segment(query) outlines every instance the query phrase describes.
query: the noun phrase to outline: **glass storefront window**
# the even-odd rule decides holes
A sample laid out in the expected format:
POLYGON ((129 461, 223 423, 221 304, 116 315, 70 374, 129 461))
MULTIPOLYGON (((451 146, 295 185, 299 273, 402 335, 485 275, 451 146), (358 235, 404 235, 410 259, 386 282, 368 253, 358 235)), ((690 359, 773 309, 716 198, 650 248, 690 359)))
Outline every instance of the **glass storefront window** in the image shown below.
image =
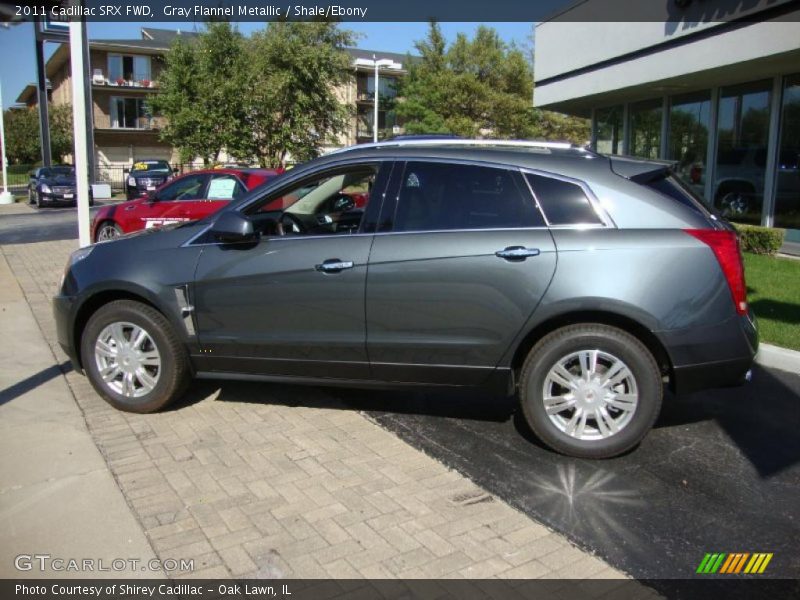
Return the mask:
POLYGON ((630 155, 653 159, 659 159, 661 139, 662 117, 662 99, 656 99, 630 105, 630 155))
POLYGON ((623 106, 615 106, 596 110, 595 114, 596 124, 596 144, 595 151, 602 154, 622 154, 623 149, 622 145, 623 127, 623 106))
POLYGON ((709 91, 672 97, 669 122, 669 131, 668 158, 677 161, 677 172, 682 178, 700 197, 704 199, 707 149, 709 136, 710 114, 711 104, 709 91))
POLYGON ((735 222, 761 224, 766 165, 769 123, 771 80, 721 89, 719 109, 717 154, 713 192, 714 205, 727 218, 735 222))
MULTIPOLYGON (((774 224, 777 227, 800 230, 800 73, 786 78, 783 94, 780 143, 778 152, 775 183, 774 224)), ((799 231, 786 236, 794 239, 799 235, 799 231)))

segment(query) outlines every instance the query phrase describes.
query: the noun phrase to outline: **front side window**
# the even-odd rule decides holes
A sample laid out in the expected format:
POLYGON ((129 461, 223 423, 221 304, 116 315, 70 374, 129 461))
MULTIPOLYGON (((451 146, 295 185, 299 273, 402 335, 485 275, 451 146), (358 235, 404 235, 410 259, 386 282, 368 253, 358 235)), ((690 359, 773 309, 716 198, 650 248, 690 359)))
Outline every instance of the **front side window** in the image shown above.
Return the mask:
POLYGON ((590 201, 582 187, 578 184, 551 177, 528 173, 526 177, 550 225, 563 226, 602 225, 602 221, 593 208, 590 201))
POLYGON ((199 200, 204 198, 205 187, 207 176, 202 173, 197 175, 188 175, 175 181, 168 185, 158 192, 158 200, 163 201, 186 201, 199 200))
POLYGON ((264 235, 319 235, 356 233, 360 227, 374 188, 378 172, 378 165, 363 165, 310 178, 266 197, 248 208, 246 212, 264 235))
POLYGON ((520 184, 517 173, 505 169, 468 165, 436 163, 409 162, 403 173, 393 227, 395 231, 423 231, 469 229, 518 228, 543 226, 543 222, 530 195, 520 184))

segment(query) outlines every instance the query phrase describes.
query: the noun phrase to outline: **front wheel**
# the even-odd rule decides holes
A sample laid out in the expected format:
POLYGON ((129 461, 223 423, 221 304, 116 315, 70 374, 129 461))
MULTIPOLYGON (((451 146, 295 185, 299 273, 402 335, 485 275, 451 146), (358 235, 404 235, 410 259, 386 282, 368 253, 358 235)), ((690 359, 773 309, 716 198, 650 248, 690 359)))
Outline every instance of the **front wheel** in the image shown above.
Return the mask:
POLYGON ((182 393, 189 381, 189 366, 186 352, 166 318, 152 307, 135 301, 121 300, 106 304, 91 316, 81 338, 81 355, 84 368, 93 387, 112 406, 127 412, 146 413, 156 411, 166 406, 182 393))
POLYGON ((624 453, 639 443, 652 427, 660 411, 663 393, 663 386, 658 365, 649 350, 635 337, 617 328, 600 324, 578 324, 559 329, 542 338, 530 352, 522 368, 520 383, 520 404, 527 422, 540 440, 553 449, 567 455, 585 458, 609 458, 624 453))
POLYGON ((113 239, 122 235, 122 230, 117 224, 112 221, 105 221, 99 226, 95 235, 95 242, 107 241, 113 239))

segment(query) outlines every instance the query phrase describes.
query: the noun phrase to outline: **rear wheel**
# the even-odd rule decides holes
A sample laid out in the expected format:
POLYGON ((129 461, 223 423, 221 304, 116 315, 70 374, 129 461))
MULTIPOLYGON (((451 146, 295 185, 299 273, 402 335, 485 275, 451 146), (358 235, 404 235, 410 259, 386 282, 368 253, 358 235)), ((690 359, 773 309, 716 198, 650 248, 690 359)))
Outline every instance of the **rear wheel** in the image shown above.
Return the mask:
POLYGON ((115 407, 128 412, 145 413, 156 411, 166 406, 182 393, 189 381, 189 367, 186 353, 167 319, 154 308, 135 301, 119 300, 105 305, 90 317, 81 339, 81 355, 84 368, 93 387, 105 400, 115 407))
POLYGON ((122 230, 117 224, 112 221, 105 221, 99 225, 95 237, 95 242, 107 241, 113 239, 122 235, 122 230))
POLYGON ((608 458, 624 453, 640 442, 651 428, 660 411, 663 387, 659 369, 651 353, 638 339, 619 329, 601 324, 580 324, 562 328, 542 338, 532 349, 523 365, 520 382, 520 402, 525 419, 539 439, 554 450, 571 456, 589 458, 608 458))

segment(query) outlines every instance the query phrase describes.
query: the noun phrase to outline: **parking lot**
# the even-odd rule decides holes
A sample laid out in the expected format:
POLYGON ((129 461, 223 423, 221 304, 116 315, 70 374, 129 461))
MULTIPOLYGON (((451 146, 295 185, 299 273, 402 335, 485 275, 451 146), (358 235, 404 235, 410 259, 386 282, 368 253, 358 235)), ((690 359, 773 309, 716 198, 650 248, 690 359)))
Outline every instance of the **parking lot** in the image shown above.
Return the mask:
MULTIPOLYGON (((122 491, 130 491, 125 473, 140 458, 119 436, 123 422, 143 445, 171 482, 201 496, 214 496, 224 485, 237 486, 239 496, 269 494, 258 485, 254 465, 275 469, 258 459, 274 442, 277 453, 302 452, 313 458, 326 450, 313 429, 341 427, 356 412, 475 483, 463 493, 474 494, 483 490, 598 556, 615 568, 639 578, 689 578, 706 552, 774 552, 768 576, 797 578, 800 573, 800 506, 796 494, 800 480, 800 375, 757 367, 750 386, 676 397, 668 394, 657 426, 640 447, 620 458, 602 461, 575 460, 557 455, 540 446, 519 417, 512 399, 460 392, 410 393, 323 389, 261 384, 196 382, 182 403, 161 416, 124 418, 97 399, 83 407, 90 426, 108 446, 110 465, 120 468, 122 491), (181 463, 192 457, 201 464, 220 467, 219 478, 186 479, 181 463), (303 408, 321 412, 295 428, 295 440, 280 431, 303 408), (249 464, 241 451, 241 441, 257 440, 257 451, 249 464)), ((47 297, 55 287, 71 243, 4 246, 3 250, 49 343, 54 340, 47 297)), ((274 525, 232 504, 221 519, 201 507, 191 514, 202 526, 229 532, 229 544, 212 550, 241 563, 240 574, 254 570, 253 553, 263 553, 271 570, 261 576, 292 571, 286 556, 272 556, 262 533, 274 525), (250 554, 235 554, 240 545, 250 554)), ((69 210, 0 219, 0 244, 16 244, 74 237, 69 227, 75 211, 69 210)), ((182 514, 182 508, 165 495, 155 507, 133 499, 143 509, 145 529, 165 529, 164 513, 182 514)), ((213 570, 220 563, 202 541, 186 539, 213 570)), ((331 560, 370 549, 354 546, 333 551, 331 560)), ((341 477, 356 476, 358 468, 344 460, 341 477)), ((69 382, 92 394, 81 377, 71 373, 69 382)), ((392 497, 409 514, 420 506, 392 497)), ((408 474, 399 470, 394 475, 401 485, 408 474)), ((378 439, 355 440, 351 443, 371 445, 378 439)), ((553 558, 552 569, 570 568, 553 558)), ((375 511, 377 507, 362 501, 362 510, 375 511)), ((419 575, 410 562, 405 571, 419 575)), ((324 555, 324 546, 309 550, 324 555)), ((479 513, 481 501, 470 510, 479 513)))

